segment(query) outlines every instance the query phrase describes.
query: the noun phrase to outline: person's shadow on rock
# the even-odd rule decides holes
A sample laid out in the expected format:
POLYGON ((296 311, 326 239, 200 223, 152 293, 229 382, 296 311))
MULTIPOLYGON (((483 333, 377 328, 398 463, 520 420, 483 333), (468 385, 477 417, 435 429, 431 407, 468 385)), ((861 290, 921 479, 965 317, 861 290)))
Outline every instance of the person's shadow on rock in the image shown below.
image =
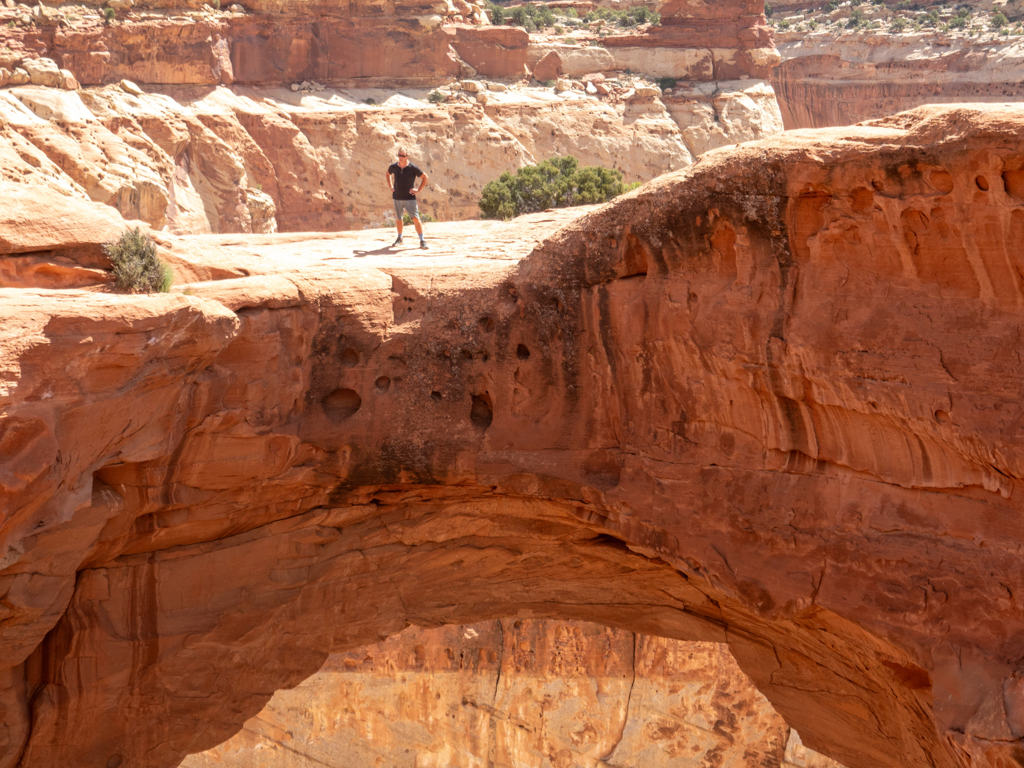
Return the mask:
POLYGON ((385 246, 385 247, 374 250, 353 249, 352 254, 356 257, 363 257, 372 255, 389 254, 394 251, 394 246, 385 246))

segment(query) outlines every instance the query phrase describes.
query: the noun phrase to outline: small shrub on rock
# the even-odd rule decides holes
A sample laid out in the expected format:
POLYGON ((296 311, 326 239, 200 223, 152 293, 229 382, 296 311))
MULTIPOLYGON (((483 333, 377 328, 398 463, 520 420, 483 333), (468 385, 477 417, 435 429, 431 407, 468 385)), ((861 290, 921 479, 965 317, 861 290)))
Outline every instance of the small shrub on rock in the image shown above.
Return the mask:
POLYGON ((116 16, 116 12, 114 8, 108 7, 103 9, 103 15, 105 22, 109 23, 115 20, 116 16))
POLYGON ((440 90, 435 90, 430 93, 428 97, 428 101, 432 103, 440 103, 445 101, 446 97, 440 90))
POLYGON ((583 18, 585 22, 601 21, 611 24, 616 24, 621 27, 631 28, 640 24, 649 23, 653 26, 660 23, 660 14, 650 10, 643 6, 636 6, 627 10, 615 10, 607 8, 598 8, 587 13, 583 18))
POLYGON ((506 219, 555 207, 564 207, 605 202, 623 193, 627 188, 622 182, 622 173, 617 170, 596 166, 579 167, 576 157, 567 156, 550 159, 536 165, 525 166, 514 173, 507 172, 484 187, 479 204, 484 219, 506 219))
POLYGON ((104 251, 111 260, 116 287, 124 292, 135 293, 168 292, 173 281, 173 273, 170 267, 158 258, 155 242, 137 227, 131 230, 126 230, 116 242, 108 243, 103 246, 104 251))

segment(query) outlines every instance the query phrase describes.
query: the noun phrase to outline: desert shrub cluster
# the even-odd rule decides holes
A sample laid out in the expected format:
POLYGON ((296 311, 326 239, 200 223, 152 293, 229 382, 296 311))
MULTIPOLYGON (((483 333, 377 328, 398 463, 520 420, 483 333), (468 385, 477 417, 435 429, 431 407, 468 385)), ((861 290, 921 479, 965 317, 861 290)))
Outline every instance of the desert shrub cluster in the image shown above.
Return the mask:
POLYGON ((524 214, 552 208, 605 202, 638 185, 627 185, 622 182, 622 173, 618 170, 595 166, 579 167, 576 157, 566 156, 546 160, 536 165, 529 165, 512 172, 506 172, 485 186, 479 204, 484 219, 509 219, 524 214))
POLYGON ((130 293, 168 292, 173 281, 173 273, 170 267, 158 258, 156 246, 153 240, 138 227, 125 231, 117 241, 105 244, 102 248, 111 261, 115 285, 119 290, 130 293))

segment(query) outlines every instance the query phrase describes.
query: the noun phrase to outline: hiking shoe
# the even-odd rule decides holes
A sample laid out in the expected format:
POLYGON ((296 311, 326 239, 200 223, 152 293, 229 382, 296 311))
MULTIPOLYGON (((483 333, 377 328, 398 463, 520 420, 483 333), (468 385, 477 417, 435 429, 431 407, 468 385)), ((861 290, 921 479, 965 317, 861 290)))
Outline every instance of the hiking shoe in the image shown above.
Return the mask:
POLYGON ((420 239, 420 246, 423 250, 429 248, 424 239, 420 239))
POLYGON ((394 247, 403 244, 403 240, 402 236, 399 236, 394 242, 391 247, 394 247))

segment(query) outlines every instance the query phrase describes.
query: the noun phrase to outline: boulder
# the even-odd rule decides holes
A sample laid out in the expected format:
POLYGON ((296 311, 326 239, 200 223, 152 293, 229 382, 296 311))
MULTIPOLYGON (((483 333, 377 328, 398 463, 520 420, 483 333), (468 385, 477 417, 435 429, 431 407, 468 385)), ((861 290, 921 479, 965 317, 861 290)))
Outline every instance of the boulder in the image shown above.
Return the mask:
MULTIPOLYGON (((480 26, 465 24, 457 24, 444 27, 444 31, 449 37, 451 46, 460 60, 471 67, 483 77, 516 77, 522 75, 526 65, 529 36, 523 28, 504 26, 480 26)), ((463 77, 470 78, 476 75, 463 75, 463 77)))
POLYGON ((6 86, 8 84, 11 74, 11 72, 5 68, 0 67, 0 87, 6 86))
POLYGON ((0 193, 5 201, 0 211, 0 252, 7 254, 24 253, 62 248, 78 248, 89 245, 95 246, 117 239, 126 227, 123 219, 112 207, 85 199, 60 195, 45 187, 31 187, 0 182, 0 193))
POLYGON ((30 77, 27 71, 21 67, 16 67, 10 75, 8 83, 10 85, 23 85, 30 82, 30 77))
MULTIPOLYGON (((590 46, 555 44, 547 44, 530 45, 530 58, 534 63, 535 69, 548 54, 556 53, 560 61, 560 74, 578 78, 585 77, 592 73, 610 71, 618 68, 611 52, 602 46, 590 46)), ((634 71, 646 71, 641 69, 634 68, 634 71)))
POLYGON ((481 82, 474 80, 465 80, 461 81, 461 90, 472 93, 478 93, 486 90, 486 86, 481 82))
POLYGON ((143 92, 141 88, 133 82, 126 79, 122 79, 119 84, 121 89, 126 93, 137 96, 141 96, 143 92))
POLYGON ((27 59, 22 62, 22 66, 29 76, 31 84, 52 87, 60 87, 62 78, 60 69, 52 59, 46 58, 39 58, 37 59, 27 59))
POLYGON ((66 69, 60 69, 60 87, 65 90, 78 90, 80 86, 73 73, 66 69))
POLYGON ((435 14, 416 17, 421 27, 427 30, 433 30, 440 27, 444 20, 442 16, 435 14))
POLYGON ((489 97, 485 90, 477 93, 476 98, 477 102, 482 105, 486 105, 488 103, 489 97))
POLYGON ((56 19, 56 12, 52 9, 45 7, 41 3, 31 10, 31 16, 34 23, 41 26, 55 23, 56 19))
POLYGON ((597 95, 597 88, 593 82, 587 82, 586 87, 586 92, 591 95, 597 95))
POLYGON ((571 90, 573 85, 571 80, 565 78, 561 78, 556 81, 555 90, 559 92, 563 92, 571 90))
POLYGON ((715 58, 712 51, 700 48, 682 48, 635 46, 610 47, 610 54, 613 58, 615 69, 642 72, 648 76, 657 78, 666 77, 697 81, 707 81, 715 78, 715 58))
POLYGON ((246 188, 246 206, 249 216, 249 230, 254 234, 269 234, 277 231, 276 220, 276 207, 272 197, 261 190, 252 188, 246 188))
POLYGON ((627 94, 625 98, 627 102, 650 102, 657 98, 661 95, 661 89, 656 87, 646 86, 638 86, 627 94))
POLYGON ((492 82, 487 84, 488 90, 495 92, 505 92, 509 90, 505 84, 492 82))
POLYGON ((117 13, 129 11, 134 5, 134 0, 107 0, 107 7, 114 9, 117 13))
POLYGON ((542 57, 533 68, 533 77, 537 80, 543 82, 556 79, 560 77, 562 73, 562 59, 558 52, 552 51, 542 57))

